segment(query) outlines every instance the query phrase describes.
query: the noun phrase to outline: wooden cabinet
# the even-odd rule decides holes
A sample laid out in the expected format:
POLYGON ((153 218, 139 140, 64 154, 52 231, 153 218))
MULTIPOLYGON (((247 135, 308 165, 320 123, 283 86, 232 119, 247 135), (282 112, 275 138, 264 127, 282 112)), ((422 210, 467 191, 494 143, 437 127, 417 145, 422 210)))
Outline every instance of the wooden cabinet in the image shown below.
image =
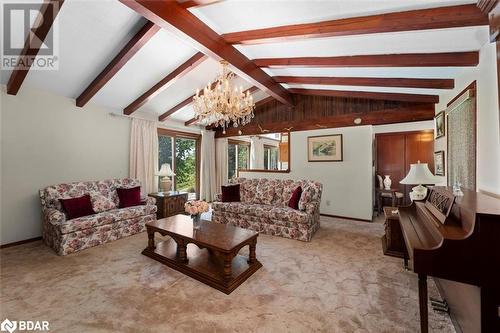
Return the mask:
POLYGON ((382 242, 383 254, 394 257, 405 258, 406 248, 399 220, 399 214, 395 211, 399 210, 395 207, 386 206, 384 207, 385 225, 385 234, 382 238, 382 242))
POLYGON ((184 206, 188 199, 188 192, 169 191, 171 192, 162 192, 152 193, 147 196, 153 197, 156 199, 157 211, 157 219, 159 219, 184 213, 184 206))
POLYGON ((415 131, 413 132, 404 132, 376 134, 375 140, 376 148, 376 174, 381 175, 383 179, 385 175, 390 175, 392 182, 392 188, 396 189, 404 195, 403 201, 404 205, 410 204, 409 193, 414 185, 404 185, 399 183, 407 174, 410 168, 410 165, 418 162, 427 163, 432 173, 434 170, 434 135, 433 131, 415 131))

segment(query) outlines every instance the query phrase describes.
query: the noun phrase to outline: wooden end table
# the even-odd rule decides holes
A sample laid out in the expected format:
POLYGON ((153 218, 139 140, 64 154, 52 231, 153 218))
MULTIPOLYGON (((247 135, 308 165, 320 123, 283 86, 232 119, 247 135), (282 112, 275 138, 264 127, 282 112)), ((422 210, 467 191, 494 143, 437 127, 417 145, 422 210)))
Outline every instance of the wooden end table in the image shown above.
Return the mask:
POLYGON ((404 260, 404 265, 405 269, 408 269, 408 255, 404 238, 401 228, 399 217, 399 213, 393 213, 394 211, 398 211, 398 207, 387 207, 387 206, 383 208, 385 219, 385 235, 383 235, 381 239, 382 243, 382 247, 384 255, 401 258, 405 259, 404 260))
POLYGON ((184 206, 188 199, 188 192, 172 191, 167 192, 154 192, 147 195, 156 199, 157 211, 157 219, 164 218, 184 213, 184 206))
POLYGON ((201 221, 200 229, 194 231, 191 218, 185 215, 178 215, 146 223, 146 227, 148 235, 148 245, 141 253, 227 294, 233 291, 262 266, 256 257, 256 248, 258 233, 253 231, 224 224, 213 223, 209 221, 201 221), (169 235, 171 239, 155 243, 154 234, 157 232, 164 236, 169 235), (237 253, 245 246, 249 246, 249 254, 248 258, 237 253))

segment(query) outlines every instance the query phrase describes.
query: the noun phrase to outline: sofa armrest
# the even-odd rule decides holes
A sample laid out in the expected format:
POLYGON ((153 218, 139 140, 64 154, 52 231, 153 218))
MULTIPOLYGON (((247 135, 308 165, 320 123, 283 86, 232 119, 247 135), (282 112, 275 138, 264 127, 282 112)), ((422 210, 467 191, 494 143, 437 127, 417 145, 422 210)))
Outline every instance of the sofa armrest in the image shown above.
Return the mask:
POLYGON ((310 202, 306 204, 305 203, 305 207, 304 211, 308 214, 314 215, 316 212, 319 213, 320 203, 315 201, 311 202, 310 202))
POLYGON ((222 200, 222 195, 221 193, 217 193, 217 195, 216 193, 213 201, 217 202, 221 202, 222 200))
POLYGON ((141 200, 141 204, 146 205, 156 205, 156 199, 153 197, 151 197, 147 196, 149 197, 143 198, 141 200))
POLYGON ((61 224, 66 221, 66 217, 65 214, 58 210, 54 208, 48 208, 43 211, 43 215, 45 220, 47 223, 51 223, 53 225, 57 225, 61 224))

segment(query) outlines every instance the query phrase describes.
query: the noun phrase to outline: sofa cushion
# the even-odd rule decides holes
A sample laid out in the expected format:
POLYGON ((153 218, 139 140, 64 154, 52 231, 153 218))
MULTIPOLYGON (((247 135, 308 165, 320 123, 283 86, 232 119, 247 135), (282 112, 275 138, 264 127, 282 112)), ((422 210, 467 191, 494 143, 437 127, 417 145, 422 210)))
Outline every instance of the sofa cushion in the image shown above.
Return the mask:
POLYGON ((301 211, 288 207, 275 207, 266 212, 269 218, 275 221, 285 221, 293 223, 306 224, 310 222, 309 215, 305 212, 301 211))
POLYGON ((298 210, 298 204, 301 197, 302 191, 302 187, 300 186, 298 186, 293 192, 291 197, 288 203, 288 207, 298 210))
POLYGON ((104 195, 99 192, 93 192, 89 195, 91 196, 92 206, 95 212, 98 213, 113 209, 117 207, 113 199, 104 195))
POLYGON ((252 202, 257 204, 261 204, 270 205, 273 201, 275 193, 275 189, 267 179, 258 179, 252 202))
POLYGON ((69 219, 73 219, 81 217, 96 214, 92 207, 91 199, 89 194, 74 198, 65 198, 59 199, 64 211, 69 219))
POLYGON ((311 202, 319 200, 321 191, 322 191, 322 186, 320 183, 316 182, 308 182, 308 183, 303 190, 303 192, 300 198, 298 208, 301 210, 305 210, 307 205, 311 202))
POLYGON ((104 212, 96 214, 72 219, 64 221, 58 226, 61 234, 65 234, 76 231, 83 230, 94 227, 107 224, 113 223, 114 219, 113 215, 109 212, 104 212))
POLYGON ((116 189, 119 199, 119 208, 123 208, 140 205, 141 201, 141 197, 140 186, 136 186, 138 187, 128 188, 118 188, 116 189))
POLYGON ((240 202, 240 184, 233 184, 235 185, 221 186, 222 197, 221 198, 222 202, 240 202))

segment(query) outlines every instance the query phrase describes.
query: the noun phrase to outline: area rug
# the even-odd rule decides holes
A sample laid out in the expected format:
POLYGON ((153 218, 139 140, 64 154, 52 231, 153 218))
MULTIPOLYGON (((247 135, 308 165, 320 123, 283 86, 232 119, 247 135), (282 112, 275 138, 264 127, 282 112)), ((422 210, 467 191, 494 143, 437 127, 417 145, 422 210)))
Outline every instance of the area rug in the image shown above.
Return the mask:
MULTIPOLYGON (((383 233, 383 225, 322 217, 321 228, 310 243, 264 235, 258 237, 257 256, 264 266, 230 295, 226 295, 140 254, 147 243, 147 235, 143 233, 61 258, 40 242, 36 242, 1 250, 1 299, 0 320, 49 320, 50 332, 371 332, 419 332, 417 279, 415 274, 403 270, 401 260, 384 256, 381 249, 380 237, 383 233)), ((429 311, 430 332, 454 332, 449 316, 429 311)), ((436 286, 429 280, 429 295, 437 295, 436 286)))

